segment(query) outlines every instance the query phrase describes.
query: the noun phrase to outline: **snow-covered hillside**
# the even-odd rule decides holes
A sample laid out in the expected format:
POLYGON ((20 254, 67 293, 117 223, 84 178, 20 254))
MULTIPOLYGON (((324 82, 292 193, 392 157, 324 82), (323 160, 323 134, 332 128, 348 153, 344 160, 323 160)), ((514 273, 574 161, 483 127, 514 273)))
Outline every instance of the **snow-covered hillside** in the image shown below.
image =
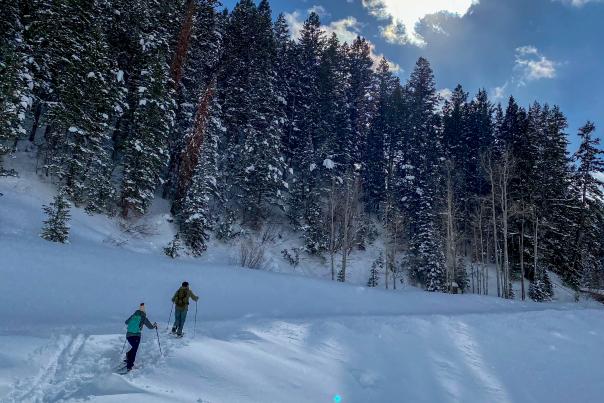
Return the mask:
POLYGON ((60 245, 44 241, 38 235, 43 217, 40 206, 50 200, 51 189, 28 177, 1 179, 0 194, 0 343, 0 402, 92 401, 97 402, 331 402, 339 396, 342 402, 600 402, 604 387, 598 367, 604 359, 604 312, 599 305, 562 303, 538 304, 467 295, 428 294, 411 288, 397 293, 285 274, 236 268, 227 249, 217 249, 202 260, 170 260, 160 250, 170 238, 170 224, 161 212, 151 215, 159 234, 140 239, 125 234, 113 220, 73 210, 71 244, 60 245), (124 321, 143 300, 151 320, 160 323, 161 356, 154 331, 145 330, 135 372, 125 376, 113 374, 124 340, 124 321), (188 280, 199 297, 196 335, 193 329, 195 306, 190 312, 185 339, 177 340, 165 334, 171 296, 182 280, 188 280))

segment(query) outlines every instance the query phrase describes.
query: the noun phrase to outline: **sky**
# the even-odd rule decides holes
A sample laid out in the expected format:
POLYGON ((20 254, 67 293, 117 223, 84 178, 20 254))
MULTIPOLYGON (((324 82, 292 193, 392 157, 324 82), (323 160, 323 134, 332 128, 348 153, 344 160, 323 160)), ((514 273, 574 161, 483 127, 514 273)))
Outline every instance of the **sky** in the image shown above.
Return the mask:
MULTIPOLYGON (((485 88, 494 102, 506 103, 511 94, 526 108, 534 101, 558 105, 569 119, 570 151, 577 148, 576 132, 588 119, 596 123, 600 138, 604 132, 604 0, 272 0, 271 4, 274 16, 285 13, 294 37, 311 10, 318 13, 326 31, 337 33, 341 40, 350 42, 358 35, 367 38, 373 44, 373 55, 376 59, 385 56, 402 81, 406 81, 418 57, 423 56, 429 60, 434 70, 438 89, 444 97, 459 83, 473 96, 481 88, 485 88)), ((231 10, 237 0, 223 0, 225 6, 231 10)))

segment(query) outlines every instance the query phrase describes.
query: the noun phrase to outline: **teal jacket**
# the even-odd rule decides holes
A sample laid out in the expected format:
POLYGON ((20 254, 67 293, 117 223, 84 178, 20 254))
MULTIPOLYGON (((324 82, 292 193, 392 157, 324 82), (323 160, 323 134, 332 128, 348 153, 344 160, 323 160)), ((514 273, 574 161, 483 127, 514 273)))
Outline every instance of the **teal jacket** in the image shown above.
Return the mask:
POLYGON ((137 332, 127 332, 127 337, 136 336, 140 336, 143 326, 144 325, 148 327, 146 328, 152 329, 154 328, 153 324, 150 322, 146 316, 146 313, 140 310, 136 310, 125 322, 125 324, 128 325, 131 319, 132 319, 136 316, 141 316, 140 321, 139 327, 137 332))

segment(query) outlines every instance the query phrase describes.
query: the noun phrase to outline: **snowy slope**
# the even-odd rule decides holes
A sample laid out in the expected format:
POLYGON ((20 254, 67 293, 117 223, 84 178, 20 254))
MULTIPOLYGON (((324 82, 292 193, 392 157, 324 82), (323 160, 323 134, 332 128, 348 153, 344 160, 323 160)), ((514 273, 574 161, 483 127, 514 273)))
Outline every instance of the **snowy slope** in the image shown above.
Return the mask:
POLYGON ((0 187, 0 257, 0 402, 94 401, 105 402, 331 402, 339 394, 344 402, 601 402, 604 384, 597 368, 604 359, 604 312, 598 304, 522 303, 489 297, 431 294, 410 290, 396 293, 290 275, 234 268, 226 251, 200 261, 186 259, 174 261, 161 254, 170 226, 161 213, 151 216, 160 232, 143 239, 128 238, 125 244, 107 241, 124 236, 114 220, 73 211, 71 244, 58 246, 37 237, 42 219, 40 205, 49 201, 53 191, 31 178, 2 179, 0 187), (144 332, 136 371, 124 378, 110 372, 119 361, 124 338, 124 319, 144 300, 151 320, 160 322, 163 356, 159 352, 154 332, 144 332), (172 293, 185 278, 200 296, 197 334, 193 334, 194 305, 190 311, 186 338, 178 341, 165 334, 172 293))

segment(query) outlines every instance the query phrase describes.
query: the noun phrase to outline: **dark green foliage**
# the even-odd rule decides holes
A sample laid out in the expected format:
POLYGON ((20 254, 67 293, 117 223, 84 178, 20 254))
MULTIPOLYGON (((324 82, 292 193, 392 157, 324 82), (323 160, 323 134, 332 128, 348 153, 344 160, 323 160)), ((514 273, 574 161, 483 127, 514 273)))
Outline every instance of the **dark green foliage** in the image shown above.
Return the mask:
POLYGON ((208 116, 208 120, 204 129, 204 140, 200 147, 197 166, 178 215, 182 233, 186 244, 195 256, 201 255, 207 248, 207 243, 209 239, 209 232, 213 227, 215 220, 212 216, 211 211, 213 203, 218 197, 217 182, 218 178, 217 165, 217 155, 218 141, 223 129, 219 107, 216 100, 212 100, 208 116))
POLYGON ((24 41, 24 32, 20 6, 21 2, 10 0, 1 0, 0 5, 2 12, 0 16, 0 175, 5 174, 2 162, 3 156, 12 150, 16 141, 26 133, 23 125, 27 112, 32 102, 31 91, 33 84, 27 56, 30 51, 24 41))
POLYGON ((69 234, 70 204, 67 200, 63 192, 59 192, 48 206, 44 206, 43 209, 47 216, 47 220, 44 223, 40 236, 44 239, 54 242, 64 243, 68 243, 69 234))
POLYGON ((299 248, 292 248, 291 251, 287 249, 282 249, 281 253, 283 257, 291 266, 295 268, 299 265, 300 261, 300 252, 299 248))
POLYGON ((367 285, 369 287, 377 287, 379 284, 380 274, 384 269, 384 264, 383 255, 380 253, 379 257, 373 262, 370 272, 370 274, 367 285))
MULTIPOLYGON (((483 89, 472 98, 459 84, 442 108, 430 62, 420 57, 407 83, 398 82, 385 59, 375 66, 369 41, 360 37, 342 44, 336 35, 327 36, 316 13, 310 13, 297 38, 291 38, 285 15, 273 21, 269 1, 239 0, 231 12, 221 11, 218 0, 68 0, 0 1, 0 159, 28 136, 38 154, 38 174, 45 174, 65 192, 61 195, 89 213, 114 214, 118 206, 124 218, 146 214, 160 189, 171 205, 182 242, 196 257, 206 251, 213 230, 217 239, 227 241, 243 232, 261 228, 266 221, 288 223, 303 241, 303 250, 318 257, 328 252, 348 253, 373 247, 373 239, 381 232, 389 244, 388 261, 396 262, 404 253, 412 279, 429 291, 447 291, 443 237, 454 232, 455 258, 478 264, 479 257, 503 252, 502 182, 498 176, 505 154, 514 162, 507 185, 509 266, 517 273, 522 260, 528 278, 535 278, 529 289, 535 299, 545 300, 549 291, 547 272, 532 274, 533 267, 546 267, 572 286, 604 286, 604 208, 598 175, 604 171, 604 164, 593 123, 580 129, 581 145, 573 160, 568 152, 567 120, 558 107, 535 103, 526 109, 511 98, 504 107, 493 105, 483 89), (356 178, 353 204, 347 204, 341 188, 353 172, 356 178), (487 153, 494 171, 495 207, 490 207, 491 182, 483 165, 487 153), (443 198, 449 174, 452 182, 452 204, 443 198), (443 225, 443 212, 452 205, 453 225, 443 225), (493 212, 498 246, 493 246, 493 212), (375 232, 368 223, 383 223, 375 232)), ((455 280, 464 289, 468 278, 459 263, 455 280)), ((299 258, 288 252, 293 263, 299 258)), ((338 278, 345 281, 345 268, 338 278)))
POLYGON ((164 248, 164 253, 165 255, 174 259, 180 256, 182 250, 182 246, 180 238, 180 235, 177 233, 174 238, 167 247, 164 248))

